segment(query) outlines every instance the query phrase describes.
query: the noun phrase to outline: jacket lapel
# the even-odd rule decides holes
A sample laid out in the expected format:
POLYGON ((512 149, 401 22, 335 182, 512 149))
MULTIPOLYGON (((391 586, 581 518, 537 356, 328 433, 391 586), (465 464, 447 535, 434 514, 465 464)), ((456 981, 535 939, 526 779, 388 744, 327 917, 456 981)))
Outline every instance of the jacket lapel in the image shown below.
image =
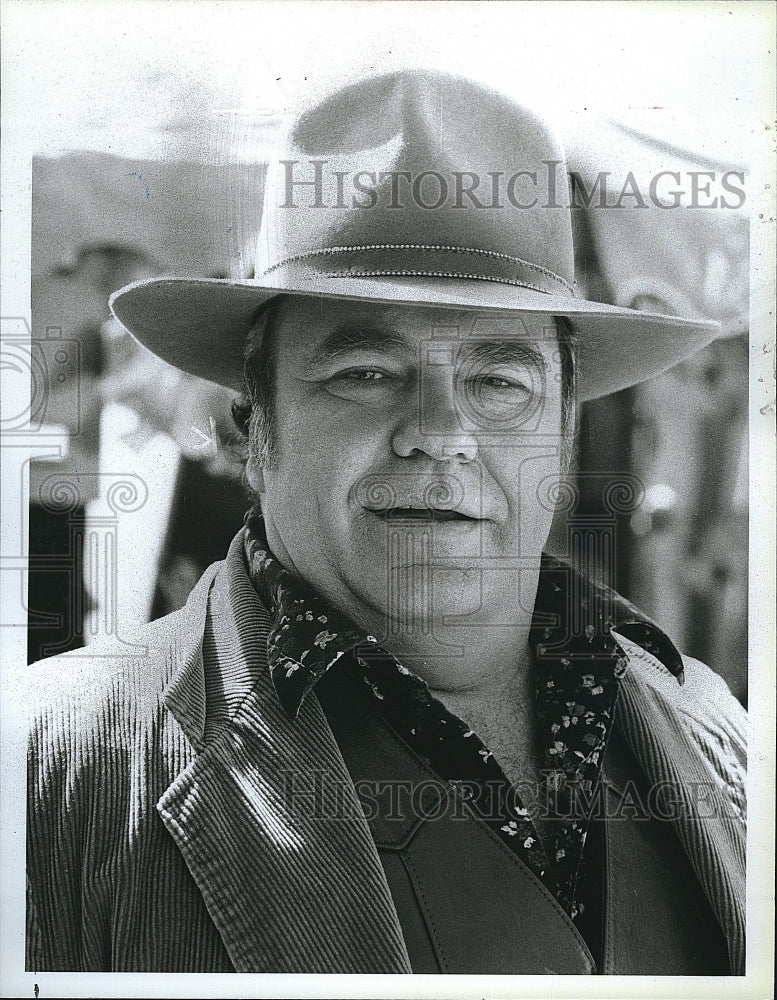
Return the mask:
POLYGON ((275 697, 266 663, 266 641, 269 619, 243 570, 240 534, 212 583, 203 615, 202 594, 194 595, 185 615, 191 640, 183 649, 182 666, 165 692, 165 702, 198 752, 160 798, 157 810, 183 856, 238 972, 410 972, 410 965, 395 910, 378 855, 347 769, 317 701, 308 697, 296 721, 288 719, 275 697))

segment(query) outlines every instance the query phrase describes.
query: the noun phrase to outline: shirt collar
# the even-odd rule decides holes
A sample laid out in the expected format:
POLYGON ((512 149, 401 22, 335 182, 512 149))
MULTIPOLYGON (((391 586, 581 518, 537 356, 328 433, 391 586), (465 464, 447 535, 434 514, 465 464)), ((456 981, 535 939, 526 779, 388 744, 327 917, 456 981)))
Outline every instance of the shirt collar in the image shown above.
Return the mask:
POLYGON ((245 536, 246 568, 257 593, 274 620, 267 639, 268 664, 272 680, 280 702, 289 716, 295 718, 304 699, 318 681, 338 659, 358 646, 375 646, 377 640, 360 630, 344 615, 333 608, 303 581, 284 568, 269 550, 262 517, 250 514, 246 519, 245 536))
MULTIPOLYGON (((302 580, 284 568, 269 550, 262 518, 251 513, 246 519, 244 547, 247 572, 259 596, 273 618, 267 645, 269 671, 279 700, 289 716, 295 719, 305 698, 331 666, 347 653, 376 649, 377 640, 357 627, 348 617, 333 608, 302 580)), ((530 640, 538 667, 578 671, 588 662, 610 659, 618 675, 625 667, 625 657, 612 632, 619 632, 652 653, 682 683, 682 658, 673 644, 658 626, 612 589, 586 579, 565 563, 543 553, 530 640)))

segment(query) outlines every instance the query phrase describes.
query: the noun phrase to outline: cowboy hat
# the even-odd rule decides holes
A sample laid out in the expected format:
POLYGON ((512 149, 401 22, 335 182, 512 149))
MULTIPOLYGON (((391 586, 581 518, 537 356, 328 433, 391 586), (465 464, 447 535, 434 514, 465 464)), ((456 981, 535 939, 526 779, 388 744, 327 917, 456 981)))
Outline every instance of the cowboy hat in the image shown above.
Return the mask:
POLYGON ((579 399, 590 399, 630 386, 665 370, 709 343, 720 331, 717 323, 638 311, 582 299, 575 294, 572 213, 563 151, 546 124, 532 113, 491 89, 461 78, 433 72, 407 71, 365 79, 336 93, 294 121, 282 152, 268 162, 264 206, 256 244, 254 278, 238 279, 164 278, 133 283, 112 295, 112 312, 142 344, 180 369, 237 390, 242 385, 243 345, 259 306, 278 294, 314 296, 483 311, 532 312, 569 317, 578 332, 579 399))

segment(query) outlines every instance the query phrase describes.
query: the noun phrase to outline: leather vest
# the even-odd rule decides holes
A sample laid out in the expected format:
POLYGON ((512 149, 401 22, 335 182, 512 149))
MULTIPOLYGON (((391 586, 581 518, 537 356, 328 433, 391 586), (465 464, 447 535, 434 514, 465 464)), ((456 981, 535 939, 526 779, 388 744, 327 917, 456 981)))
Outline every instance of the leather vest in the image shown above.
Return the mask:
POLYGON ((544 884, 480 817, 399 737, 377 711, 370 696, 337 671, 330 671, 315 689, 360 796, 395 905, 414 973, 505 974, 544 974, 723 975, 729 972, 725 938, 669 822, 645 816, 624 792, 638 790, 642 804, 647 801, 644 778, 614 726, 602 774, 607 804, 602 818, 592 819, 585 851, 593 891, 585 924, 586 939, 544 884))

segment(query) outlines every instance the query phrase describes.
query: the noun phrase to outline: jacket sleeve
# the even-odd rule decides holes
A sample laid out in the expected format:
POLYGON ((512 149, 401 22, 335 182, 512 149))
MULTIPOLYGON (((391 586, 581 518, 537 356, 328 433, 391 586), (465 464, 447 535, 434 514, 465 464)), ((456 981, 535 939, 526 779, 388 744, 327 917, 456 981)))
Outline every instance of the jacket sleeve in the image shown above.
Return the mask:
POLYGON ((684 657, 688 690, 687 695, 696 705, 686 715, 689 731, 702 756, 725 783, 730 803, 744 825, 746 818, 746 796, 748 719, 746 710, 731 693, 724 679, 701 662, 690 657, 684 657))
POLYGON ((27 750, 27 965, 28 971, 99 971, 110 967, 110 945, 95 929, 108 925, 104 918, 108 900, 100 900, 99 892, 85 890, 90 877, 99 870, 100 858, 92 851, 94 818, 106 813, 105 786, 111 750, 101 735, 100 719, 112 716, 101 706, 107 662, 91 662, 82 655, 51 658, 29 668, 28 695, 31 706, 27 750))
POLYGON ((26 667, 14 685, 18 714, 27 719, 27 968, 32 971, 228 971, 232 969, 208 912, 180 853, 157 812, 158 799, 195 756, 194 747, 164 702, 171 679, 188 657, 197 660, 205 622, 205 603, 213 574, 209 571, 195 590, 199 595, 195 605, 144 627, 122 646, 98 644, 26 667))
POLYGON ((736 974, 744 974, 745 944, 745 871, 746 837, 745 825, 746 713, 720 677, 699 661, 684 657, 686 672, 683 686, 651 653, 617 635, 630 663, 622 683, 618 715, 625 737, 649 781, 657 785, 667 783, 673 787, 683 807, 673 824, 690 862, 728 940, 731 969, 736 974))
POLYGON ((28 876, 26 884, 26 927, 25 950, 25 970, 30 971, 42 971, 46 969, 41 930, 34 893, 28 876))

